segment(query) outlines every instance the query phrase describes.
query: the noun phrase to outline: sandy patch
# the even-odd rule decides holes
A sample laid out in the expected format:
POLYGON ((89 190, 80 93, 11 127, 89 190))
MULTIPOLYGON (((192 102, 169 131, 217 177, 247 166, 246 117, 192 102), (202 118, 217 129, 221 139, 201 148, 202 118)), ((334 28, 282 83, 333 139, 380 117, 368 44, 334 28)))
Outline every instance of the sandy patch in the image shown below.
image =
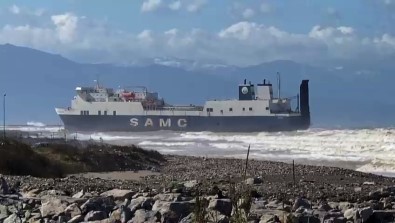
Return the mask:
POLYGON ((113 172, 103 172, 95 173, 97 172, 92 172, 77 174, 73 174, 73 176, 79 176, 87 178, 99 178, 107 180, 132 180, 139 181, 143 177, 151 175, 158 175, 161 173, 149 171, 115 171, 113 172))

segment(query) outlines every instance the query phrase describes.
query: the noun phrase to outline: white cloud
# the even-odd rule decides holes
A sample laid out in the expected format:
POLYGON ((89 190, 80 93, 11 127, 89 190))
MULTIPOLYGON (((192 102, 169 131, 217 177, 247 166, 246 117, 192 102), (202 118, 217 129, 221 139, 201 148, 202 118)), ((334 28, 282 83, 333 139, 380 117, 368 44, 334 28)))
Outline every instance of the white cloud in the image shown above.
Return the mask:
POLYGON ((181 5, 181 1, 176 1, 172 2, 170 5, 169 3, 169 8, 172 10, 176 11, 180 9, 181 9, 182 3, 181 5))
POLYGON ((173 0, 169 1, 163 0, 144 0, 144 1, 141 7, 141 11, 144 12, 154 12, 159 10, 178 11, 182 10, 193 13, 196 12, 200 11, 208 2, 208 0, 173 0))
POLYGON ((260 7, 260 11, 265 14, 268 13, 270 13, 272 11, 272 7, 269 3, 265 2, 264 2, 262 3, 261 3, 260 7))
POLYGON ((375 37, 364 37, 355 28, 346 26, 332 27, 314 26, 308 33, 293 33, 285 31, 273 26, 267 26, 263 24, 245 21, 235 23, 215 32, 210 32, 202 29, 182 30, 176 28, 161 32, 146 29, 136 33, 114 29, 106 23, 99 22, 70 13, 65 13, 39 18, 48 20, 41 24, 11 25, 11 24, 0 27, 0 43, 8 43, 30 47, 61 54, 74 59, 92 62, 102 62, 123 63, 131 60, 152 57, 172 57, 193 60, 222 60, 230 64, 241 65, 255 64, 276 59, 289 59, 301 62, 313 63, 317 61, 327 61, 341 59, 350 59, 358 61, 360 57, 371 58, 384 58, 395 53, 395 36, 384 33, 375 37))
POLYGON ((59 37, 59 40, 63 42, 71 42, 74 40, 79 18, 74 15, 70 13, 65 13, 67 14, 55 15, 51 16, 52 21, 56 27, 57 32, 59 37))
POLYGON ((243 12, 243 17, 246 19, 252 18, 255 14, 255 11, 254 10, 250 8, 246 8, 243 12))
POLYGON ((187 6, 187 11, 192 12, 196 12, 203 8, 207 3, 207 0, 190 0, 190 2, 187 6))
POLYGON ((149 12, 154 11, 160 8, 162 4, 162 0, 144 0, 144 1, 141 7, 141 11, 144 12, 149 12))
POLYGON ((18 6, 14 5, 12 5, 9 9, 10 12, 14 14, 20 14, 21 10, 18 6))

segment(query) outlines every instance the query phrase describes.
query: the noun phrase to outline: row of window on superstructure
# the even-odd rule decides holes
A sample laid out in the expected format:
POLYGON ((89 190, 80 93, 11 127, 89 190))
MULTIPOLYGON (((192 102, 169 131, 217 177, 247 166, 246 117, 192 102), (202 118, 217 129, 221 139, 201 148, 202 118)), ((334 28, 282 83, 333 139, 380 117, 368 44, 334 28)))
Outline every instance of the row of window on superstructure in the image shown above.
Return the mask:
MULTIPOLYGON (((206 111, 209 112, 213 112, 213 108, 207 108, 206 111)), ((233 108, 229 108, 229 112, 232 112, 233 110, 233 108)), ((253 110, 251 106, 249 109, 249 111, 252 111, 253 110)), ((243 111, 245 111, 245 108, 242 108, 243 111)), ((223 112, 223 110, 219 110, 221 111, 222 114, 223 112)))
MULTIPOLYGON (((89 115, 89 111, 85 110, 81 110, 80 113, 80 115, 89 115)), ((99 109, 98 114, 98 115, 102 115, 102 113, 99 109)), ((103 115, 108 115, 106 110, 105 112, 104 110, 103 115)), ((113 115, 116 115, 116 111, 113 111, 113 115)))
MULTIPOLYGON (((207 108, 206 111, 209 112, 213 112, 213 108, 207 108)), ((249 107, 249 111, 252 111, 254 109, 251 107, 249 107)), ((229 112, 232 112, 233 110, 233 108, 229 108, 229 112)), ((242 111, 245 111, 247 109, 244 107, 243 106, 242 111)), ((266 110, 269 110, 268 106, 267 108, 266 106, 266 110)), ((223 113, 223 110, 220 110, 221 113, 223 113)))

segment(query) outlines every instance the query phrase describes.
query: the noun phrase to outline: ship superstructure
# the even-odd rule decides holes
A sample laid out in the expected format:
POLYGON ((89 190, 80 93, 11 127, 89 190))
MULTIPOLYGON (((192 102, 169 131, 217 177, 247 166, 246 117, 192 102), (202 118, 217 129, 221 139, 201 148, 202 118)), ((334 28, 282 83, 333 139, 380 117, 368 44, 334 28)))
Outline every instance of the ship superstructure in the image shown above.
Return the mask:
POLYGON ((121 131, 128 132, 168 130, 179 131, 242 132, 279 131, 288 131, 302 129, 307 129, 310 125, 310 117, 308 80, 303 80, 300 86, 300 94, 292 98, 281 98, 279 89, 277 97, 273 94, 273 85, 265 80, 255 86, 246 80, 238 86, 238 99, 228 100, 209 100, 200 106, 195 105, 177 106, 167 104, 164 99, 159 97, 159 93, 149 91, 146 87, 140 86, 120 88, 115 90, 111 88, 106 88, 98 84, 93 87, 77 87, 75 96, 69 108, 56 108, 57 113, 63 122, 66 129, 70 131, 111 132, 121 131), (296 98, 296 108, 292 110, 291 101, 296 98))

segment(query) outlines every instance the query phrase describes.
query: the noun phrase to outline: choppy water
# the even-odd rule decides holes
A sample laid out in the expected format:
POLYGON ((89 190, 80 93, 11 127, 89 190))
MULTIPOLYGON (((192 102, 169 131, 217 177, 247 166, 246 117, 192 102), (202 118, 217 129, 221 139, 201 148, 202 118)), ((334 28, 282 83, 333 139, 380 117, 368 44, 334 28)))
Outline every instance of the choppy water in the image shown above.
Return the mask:
MULTIPOLYGON (((243 134, 200 132, 194 132, 178 133, 172 132, 136 133, 97 133, 89 135, 85 134, 76 134, 77 138, 83 140, 98 140, 102 138, 105 142, 120 145, 135 144, 147 149, 154 149, 163 153, 172 154, 224 157, 237 157, 242 158, 246 157, 248 145, 251 144, 250 158, 290 162, 294 159, 296 163, 345 167, 367 172, 395 176, 395 129, 345 129, 339 130, 317 129, 311 129, 305 131, 269 133, 255 133, 243 134)), ((20 126, 9 128, 27 131, 49 133, 58 131, 59 127, 50 127, 39 125, 33 126, 20 126)), ((74 133, 67 137, 75 137, 74 133)))

